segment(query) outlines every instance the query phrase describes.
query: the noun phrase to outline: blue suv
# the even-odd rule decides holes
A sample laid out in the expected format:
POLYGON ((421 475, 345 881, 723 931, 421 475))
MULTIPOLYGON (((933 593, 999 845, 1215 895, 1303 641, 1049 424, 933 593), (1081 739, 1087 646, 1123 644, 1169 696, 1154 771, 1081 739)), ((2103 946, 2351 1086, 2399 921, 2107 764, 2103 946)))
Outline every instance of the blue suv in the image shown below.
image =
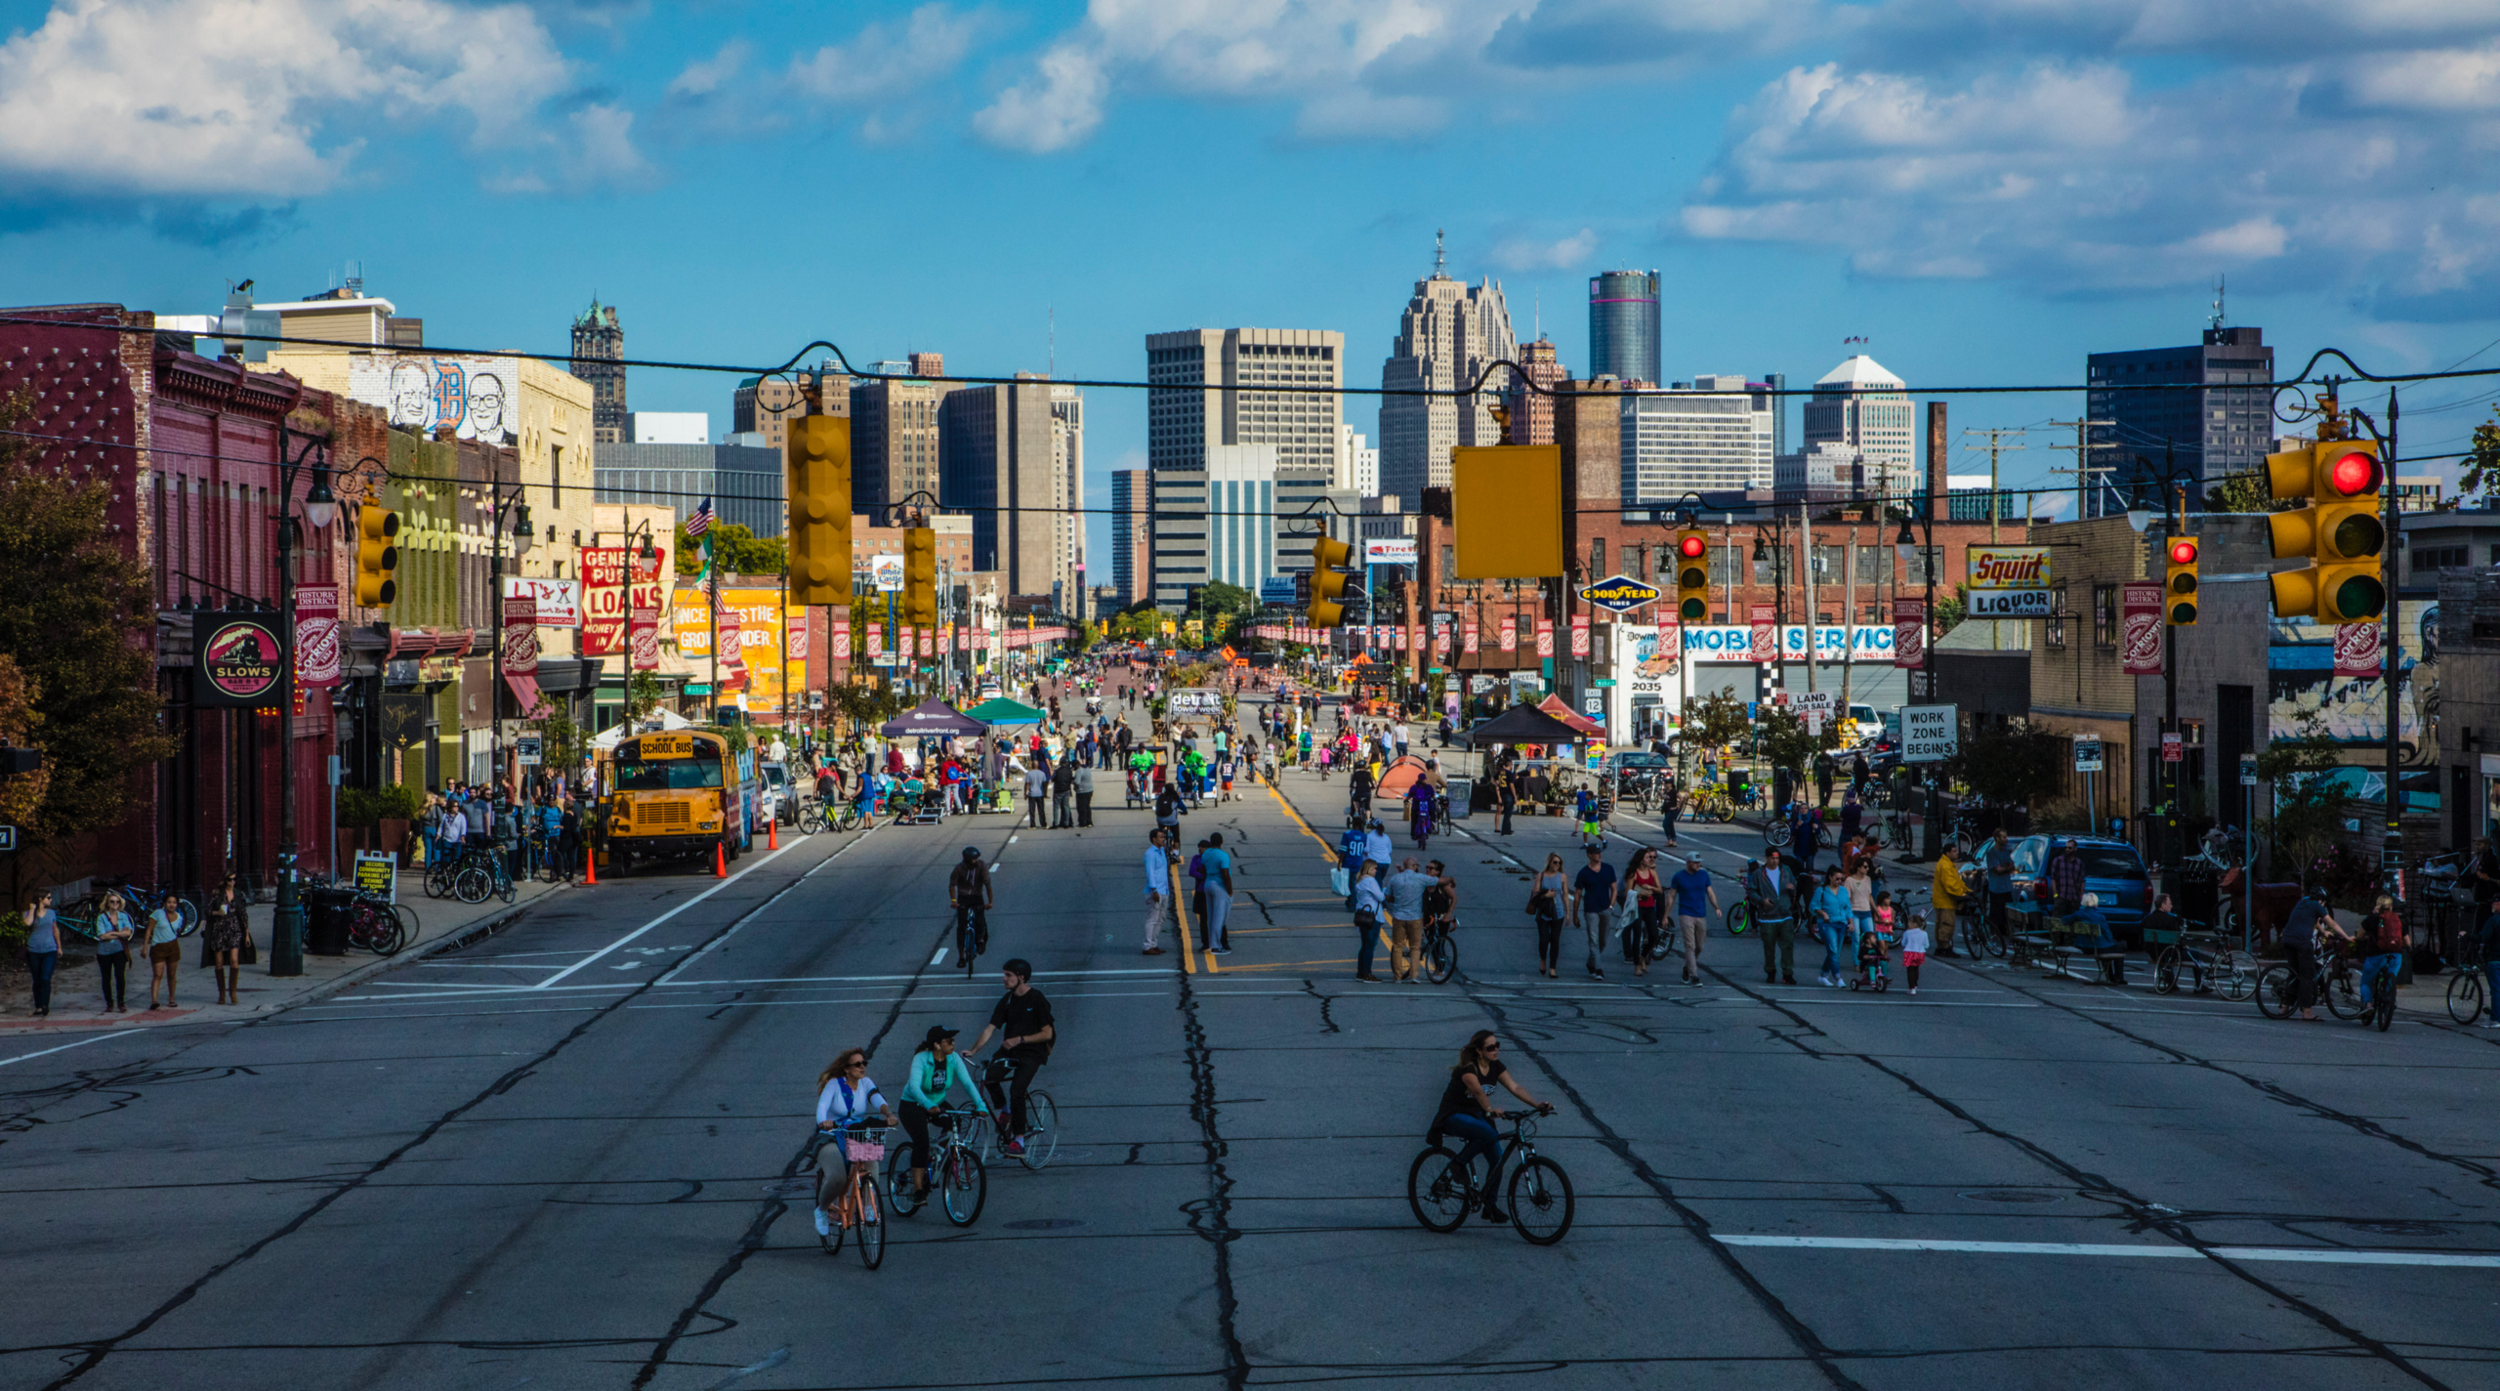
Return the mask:
POLYGON ((2117 938, 2132 940, 2151 905, 2151 888, 2144 862, 2134 846, 2124 841, 2092 836, 2033 835, 2012 843, 2017 893, 2027 893, 2032 883, 2044 877, 2046 864, 2054 844, 2073 840, 2085 866, 2085 891, 2098 896, 2099 905, 2117 938))

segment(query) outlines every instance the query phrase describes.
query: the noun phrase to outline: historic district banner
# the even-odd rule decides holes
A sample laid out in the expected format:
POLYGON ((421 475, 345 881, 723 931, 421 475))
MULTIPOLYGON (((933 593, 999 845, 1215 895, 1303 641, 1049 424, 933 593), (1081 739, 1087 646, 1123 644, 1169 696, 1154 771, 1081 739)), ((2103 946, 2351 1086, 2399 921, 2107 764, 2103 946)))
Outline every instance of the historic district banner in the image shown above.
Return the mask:
POLYGON ((336 687, 342 679, 343 638, 338 590, 333 584, 298 587, 295 592, 297 682, 299 690, 336 687))
POLYGON ((2122 593, 2122 632, 2121 639, 2123 670, 2131 675, 2159 675, 2163 668, 2164 626, 2162 620, 2162 584, 2156 580, 2125 583, 2122 593))
POLYGON ((1924 665, 1926 640, 1926 617, 1924 596, 1896 596, 1893 605, 1895 664, 1897 668, 1918 668, 1924 665))

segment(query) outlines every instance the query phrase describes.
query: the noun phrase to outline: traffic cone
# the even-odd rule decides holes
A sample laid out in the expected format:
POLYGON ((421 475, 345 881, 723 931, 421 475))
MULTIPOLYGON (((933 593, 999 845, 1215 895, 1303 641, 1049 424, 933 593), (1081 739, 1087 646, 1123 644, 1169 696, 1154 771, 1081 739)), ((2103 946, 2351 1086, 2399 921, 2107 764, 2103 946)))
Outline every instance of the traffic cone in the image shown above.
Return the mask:
POLYGON ((596 873, 596 853, 595 848, 586 846, 585 851, 586 864, 585 885, 594 886, 598 883, 596 873))
POLYGON ((715 851, 715 878, 727 878, 724 846, 716 842, 715 851))
POLYGON ((768 820, 768 850, 778 850, 777 825, 777 817, 768 820))

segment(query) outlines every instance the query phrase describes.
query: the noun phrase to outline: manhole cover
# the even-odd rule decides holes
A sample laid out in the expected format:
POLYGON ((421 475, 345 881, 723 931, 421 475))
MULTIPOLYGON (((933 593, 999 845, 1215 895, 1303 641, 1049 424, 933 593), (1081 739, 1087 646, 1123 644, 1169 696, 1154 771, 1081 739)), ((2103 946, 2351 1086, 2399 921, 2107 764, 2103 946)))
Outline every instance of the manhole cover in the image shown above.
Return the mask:
POLYGON ((1960 1194, 1963 1198, 1980 1201, 2013 1204, 2036 1204, 2060 1201, 2063 1195, 2026 1190, 2006 1190, 2001 1189, 1967 1191, 1960 1194))
POLYGON ((1029 1219, 1003 1224, 1006 1228, 1014 1230, 1053 1230, 1079 1227, 1085 1224, 1078 1219, 1029 1219))
POLYGON ((2342 1224, 2351 1230, 2378 1235, 2427 1237, 2453 1235, 2451 1229, 2441 1225, 2424 1222, 2387 1221, 2383 1222, 2353 1222, 2342 1224))

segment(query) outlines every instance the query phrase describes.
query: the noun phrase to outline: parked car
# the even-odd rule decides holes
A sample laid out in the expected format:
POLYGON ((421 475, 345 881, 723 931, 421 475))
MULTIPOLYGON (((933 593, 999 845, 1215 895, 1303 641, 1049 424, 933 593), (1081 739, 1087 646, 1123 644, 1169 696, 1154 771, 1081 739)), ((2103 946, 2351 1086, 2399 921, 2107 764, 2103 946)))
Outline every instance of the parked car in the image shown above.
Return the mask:
POLYGON ((2028 893, 2032 884, 2042 877, 2053 842, 2074 841, 2084 860, 2086 892, 2098 895, 2100 908, 2118 937, 2131 938, 2137 925, 2150 908, 2151 890, 2145 863, 2136 848, 2128 842, 2093 836, 2031 835, 2012 843, 2017 894, 2028 893))
POLYGON ((797 801, 791 794, 790 774, 786 762, 766 760, 758 765, 760 780, 757 813, 759 818, 794 825, 797 815, 797 801))

